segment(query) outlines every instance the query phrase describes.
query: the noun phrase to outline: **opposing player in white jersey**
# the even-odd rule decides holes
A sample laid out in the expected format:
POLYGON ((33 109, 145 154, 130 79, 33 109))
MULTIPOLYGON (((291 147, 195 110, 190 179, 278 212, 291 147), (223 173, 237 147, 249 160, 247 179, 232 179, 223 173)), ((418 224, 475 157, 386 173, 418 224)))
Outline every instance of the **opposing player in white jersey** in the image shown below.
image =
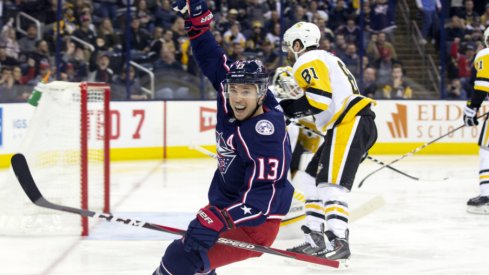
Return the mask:
MULTIPOLYGON (((464 123, 468 126, 474 126, 478 125, 477 116, 477 112, 483 102, 486 98, 489 92, 489 26, 484 33, 484 42, 486 47, 478 52, 474 60, 474 68, 473 73, 475 74, 474 87, 474 91, 464 110, 464 123)), ((480 195, 470 199, 467 203, 467 211, 471 213, 482 214, 489 214, 489 135, 488 116, 486 116, 480 134, 478 142, 479 147, 479 158, 480 162, 479 171, 479 175, 480 195)))
POLYGON ((290 251, 325 257, 346 262, 350 257, 348 224, 349 212, 347 198, 352 186, 359 165, 377 138, 377 131, 374 121, 375 115, 370 106, 375 102, 371 99, 361 96, 353 76, 340 59, 323 50, 319 50, 320 30, 315 24, 299 21, 285 32, 283 50, 287 52, 289 61, 293 64, 293 75, 297 83, 304 91, 304 96, 297 99, 282 100, 280 104, 288 117, 300 117, 313 115, 317 128, 325 133, 325 140, 309 164, 306 170, 307 175, 304 179, 306 202, 306 222, 301 228, 305 235, 305 243, 290 249, 290 251))
MULTIPOLYGON (((299 229, 305 217, 305 202, 304 189, 302 186, 303 178, 305 174, 305 169, 313 154, 317 152, 319 146, 323 140, 319 135, 313 133, 305 128, 316 130, 312 116, 301 118, 296 121, 306 127, 299 127, 296 123, 289 123, 287 129, 293 154, 292 155, 291 166, 289 172, 289 179, 295 189, 291 206, 289 211, 281 222, 279 238, 286 239, 298 238, 302 235, 299 229)), ((297 99, 303 96, 304 92, 298 85, 293 78, 292 67, 288 66, 283 66, 276 69, 270 88, 279 102, 288 99, 297 99)))

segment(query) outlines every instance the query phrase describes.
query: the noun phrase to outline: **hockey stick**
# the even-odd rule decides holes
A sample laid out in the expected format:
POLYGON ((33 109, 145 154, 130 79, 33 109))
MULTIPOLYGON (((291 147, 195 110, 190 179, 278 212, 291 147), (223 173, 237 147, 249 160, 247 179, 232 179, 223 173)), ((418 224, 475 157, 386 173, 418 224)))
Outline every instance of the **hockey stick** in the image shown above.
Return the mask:
MULTIPOLYGON (((383 162, 377 159, 372 157, 369 155, 367 155, 367 158, 372 161, 380 165, 384 165, 388 168, 411 179, 418 181, 420 180, 420 178, 410 175, 393 167, 389 165, 387 165, 383 162)), ((288 119, 289 122, 301 128, 302 128, 311 133, 322 137, 326 137, 323 134, 300 123, 300 122, 290 119, 288 119)))
MULTIPOLYGON (((138 227, 184 236, 186 231, 179 229, 138 220, 133 219, 116 217, 108 213, 102 213, 76 208, 61 205, 50 202, 43 197, 38 188, 31 174, 25 157, 21 154, 15 154, 11 160, 12 167, 17 178, 21 186, 31 201, 38 206, 88 217, 103 219, 108 222, 113 222, 138 227)), ((265 246, 258 245, 220 237, 216 243, 236 248, 248 250, 256 252, 291 258, 301 261, 337 268, 340 266, 338 261, 297 253, 287 251, 265 246)))
POLYGON ((208 150, 203 147, 199 146, 189 146, 189 148, 200 152, 212 158, 217 159, 218 155, 208 150))
MULTIPOLYGON (((428 146, 445 137, 465 127, 465 123, 452 130, 422 145, 394 160, 390 162, 375 170, 363 178, 360 182, 357 188, 361 188, 365 181, 372 175, 376 173, 389 165, 391 165, 399 161, 420 151, 428 146)), ((489 114, 489 112, 477 117, 477 119, 478 119, 483 117, 489 114)), ((443 180, 449 179, 446 177, 443 180)))

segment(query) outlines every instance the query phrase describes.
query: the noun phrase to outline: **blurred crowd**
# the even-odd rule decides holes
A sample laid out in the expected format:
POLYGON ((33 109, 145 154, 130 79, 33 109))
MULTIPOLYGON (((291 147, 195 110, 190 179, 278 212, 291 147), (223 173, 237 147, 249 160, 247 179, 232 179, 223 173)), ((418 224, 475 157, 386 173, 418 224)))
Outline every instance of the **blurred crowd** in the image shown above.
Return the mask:
MULTIPOLYGON (((142 86, 143 72, 136 67, 125 68, 128 59, 153 72, 157 75, 191 75, 199 77, 200 73, 193 59, 184 25, 184 19, 173 12, 170 0, 131 0, 130 17, 126 15, 127 9, 126 2, 121 0, 81 0, 63 1, 61 19, 59 23, 61 43, 57 45, 57 0, 2 0, 0 47, 0 102, 23 101, 29 96, 33 86, 43 79, 54 80, 57 68, 62 81, 93 81, 111 83, 113 100, 124 99, 144 100, 152 97, 142 86), (16 22, 19 12, 24 12, 42 23, 42 28, 38 28, 33 21, 16 22), (60 65, 55 67, 56 49, 59 49, 60 65), (126 86, 130 87, 130 95, 126 93, 126 86), (17 25, 24 31, 19 31, 17 25)), ((232 59, 260 58, 271 73, 278 67, 288 65, 280 49, 280 34, 297 21, 306 21, 316 23, 323 32, 319 47, 340 57, 355 76, 362 92, 369 97, 395 99, 403 98, 408 99, 414 95, 411 86, 405 79, 405 71, 393 45, 393 34, 396 30, 395 18, 396 0, 364 0, 362 10, 359 0, 285 0, 283 7, 278 0, 213 0, 207 2, 215 17, 211 30, 216 39, 232 59)), ((480 30, 489 23, 489 6, 483 13, 470 7, 470 0, 461 1, 452 0, 451 18, 446 25, 446 36, 450 51, 448 76, 452 87, 460 87, 462 95, 466 92, 471 59, 480 45, 480 30)), ((424 43, 437 33, 427 30, 424 43)), ((416 0, 422 3, 436 0, 416 0)))

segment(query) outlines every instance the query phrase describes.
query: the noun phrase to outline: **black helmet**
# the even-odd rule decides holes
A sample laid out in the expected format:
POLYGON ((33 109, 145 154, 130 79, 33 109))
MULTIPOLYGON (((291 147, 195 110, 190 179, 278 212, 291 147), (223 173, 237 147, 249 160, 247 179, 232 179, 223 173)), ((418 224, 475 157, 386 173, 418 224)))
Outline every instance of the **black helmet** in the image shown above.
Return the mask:
POLYGON ((265 68, 260 60, 246 60, 248 61, 240 60, 242 61, 237 61, 231 64, 230 69, 226 75, 225 84, 240 83, 244 83, 253 84, 257 85, 258 96, 262 96, 266 94, 268 86, 268 80, 269 78, 265 68))

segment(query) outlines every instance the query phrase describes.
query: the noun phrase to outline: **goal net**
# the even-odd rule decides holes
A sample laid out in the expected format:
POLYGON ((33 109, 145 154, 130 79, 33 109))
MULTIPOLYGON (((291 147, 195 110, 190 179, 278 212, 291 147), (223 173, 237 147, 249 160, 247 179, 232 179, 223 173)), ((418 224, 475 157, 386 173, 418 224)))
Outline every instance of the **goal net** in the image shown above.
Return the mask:
MULTIPOLYGON (((102 83, 76 83, 56 81, 48 84, 30 121, 20 147, 17 151, 25 155, 36 183, 46 199, 58 204, 106 212, 110 212, 109 189, 109 145, 110 127, 109 112, 110 86, 102 83)), ((3 200, 0 200, 0 234, 9 235, 43 235, 47 234, 58 235, 80 234, 86 236, 89 232, 90 224, 88 219, 73 214, 58 212, 36 206, 30 202, 13 175, 11 171, 7 177, 6 187, 1 190, 3 200)))

